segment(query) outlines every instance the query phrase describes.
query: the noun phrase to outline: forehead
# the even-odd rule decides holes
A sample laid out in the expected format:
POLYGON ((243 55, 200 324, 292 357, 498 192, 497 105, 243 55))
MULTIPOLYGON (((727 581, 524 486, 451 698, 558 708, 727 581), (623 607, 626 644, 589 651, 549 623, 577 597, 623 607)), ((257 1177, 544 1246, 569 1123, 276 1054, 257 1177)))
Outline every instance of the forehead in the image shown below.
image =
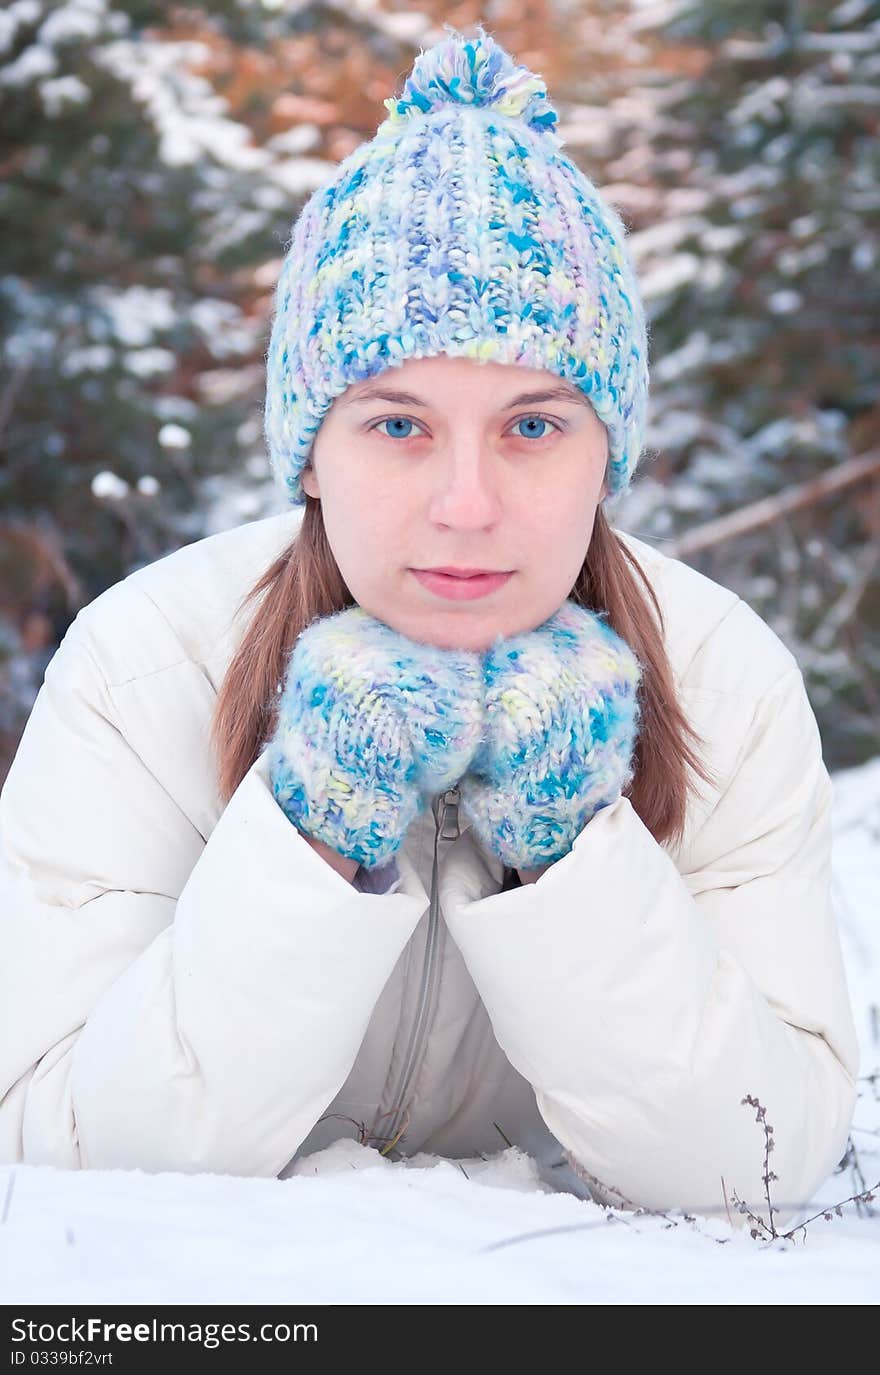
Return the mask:
POLYGON ((393 399, 405 404, 456 402, 465 392, 476 398, 510 404, 518 401, 563 400, 589 405, 586 395, 572 383, 549 371, 466 358, 451 357, 444 354, 428 358, 408 359, 401 365, 387 368, 373 377, 352 384, 338 401, 342 408, 372 399, 393 399))

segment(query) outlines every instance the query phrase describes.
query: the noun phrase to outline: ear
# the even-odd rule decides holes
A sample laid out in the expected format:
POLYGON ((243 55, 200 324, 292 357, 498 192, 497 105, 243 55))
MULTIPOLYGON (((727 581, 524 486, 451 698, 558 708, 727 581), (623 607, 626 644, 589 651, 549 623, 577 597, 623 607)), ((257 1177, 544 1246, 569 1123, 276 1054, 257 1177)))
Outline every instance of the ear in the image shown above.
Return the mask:
POLYGON ((320 498, 320 492, 316 472, 310 463, 301 471, 300 478, 302 487, 306 494, 315 498, 320 498))

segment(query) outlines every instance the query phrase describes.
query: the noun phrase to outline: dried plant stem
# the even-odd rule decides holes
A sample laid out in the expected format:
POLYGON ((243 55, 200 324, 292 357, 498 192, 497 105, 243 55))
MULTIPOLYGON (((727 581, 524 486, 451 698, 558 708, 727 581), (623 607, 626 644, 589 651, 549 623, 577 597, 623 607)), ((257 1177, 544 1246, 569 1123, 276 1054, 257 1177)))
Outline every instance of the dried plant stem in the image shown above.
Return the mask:
POLYGON ((797 1232, 805 1229, 807 1225, 821 1216, 830 1221, 835 1214, 842 1217, 842 1208, 848 1203, 873 1202, 880 1187, 880 1182, 835 1204, 824 1207, 812 1216, 785 1233, 778 1233, 773 1218, 773 1210, 770 1194, 770 1182, 778 1180, 778 1176, 769 1169, 769 1156, 774 1147, 772 1126, 766 1122, 766 1110, 756 1097, 747 1094, 741 1101, 743 1105, 747 1104, 756 1108, 756 1119, 761 1123, 764 1130, 765 1142, 763 1178, 770 1222, 769 1228, 764 1220, 753 1213, 733 1190, 733 1198, 738 1211, 746 1215, 753 1224, 749 1233, 756 1240, 763 1234, 772 1240, 792 1240, 797 1232))

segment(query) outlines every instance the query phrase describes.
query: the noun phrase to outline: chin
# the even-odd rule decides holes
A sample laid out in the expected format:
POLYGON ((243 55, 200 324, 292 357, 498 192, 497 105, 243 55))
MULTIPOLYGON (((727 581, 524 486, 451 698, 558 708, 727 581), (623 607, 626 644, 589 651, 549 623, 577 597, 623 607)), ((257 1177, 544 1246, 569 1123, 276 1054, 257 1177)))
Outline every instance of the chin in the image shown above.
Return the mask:
POLYGON ((491 642, 494 637, 491 631, 478 632, 475 627, 461 626, 442 629, 430 626, 419 627, 416 631, 407 631, 408 636, 443 649, 482 652, 491 642))
POLYGON ((439 648, 461 650, 481 653, 489 649, 500 636, 506 637, 519 632, 517 628, 507 630, 499 613, 486 611, 483 617, 448 614, 445 625, 426 621, 416 623, 418 630, 405 632, 439 648))

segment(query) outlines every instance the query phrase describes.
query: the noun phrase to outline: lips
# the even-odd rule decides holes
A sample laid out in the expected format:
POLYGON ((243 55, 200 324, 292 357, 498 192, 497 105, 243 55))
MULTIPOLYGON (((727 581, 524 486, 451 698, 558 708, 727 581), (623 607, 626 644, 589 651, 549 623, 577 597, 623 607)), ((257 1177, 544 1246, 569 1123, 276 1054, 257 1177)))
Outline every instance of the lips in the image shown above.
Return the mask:
POLYGON ((461 575, 461 573, 451 575, 433 570, 422 570, 412 569, 414 576, 428 591, 447 600, 463 601, 476 599, 488 595, 503 586, 512 576, 512 572, 461 575))
POLYGON ((429 573, 461 578, 503 576, 507 574, 505 570, 467 569, 458 569, 447 567, 441 567, 422 570, 413 570, 429 573))

